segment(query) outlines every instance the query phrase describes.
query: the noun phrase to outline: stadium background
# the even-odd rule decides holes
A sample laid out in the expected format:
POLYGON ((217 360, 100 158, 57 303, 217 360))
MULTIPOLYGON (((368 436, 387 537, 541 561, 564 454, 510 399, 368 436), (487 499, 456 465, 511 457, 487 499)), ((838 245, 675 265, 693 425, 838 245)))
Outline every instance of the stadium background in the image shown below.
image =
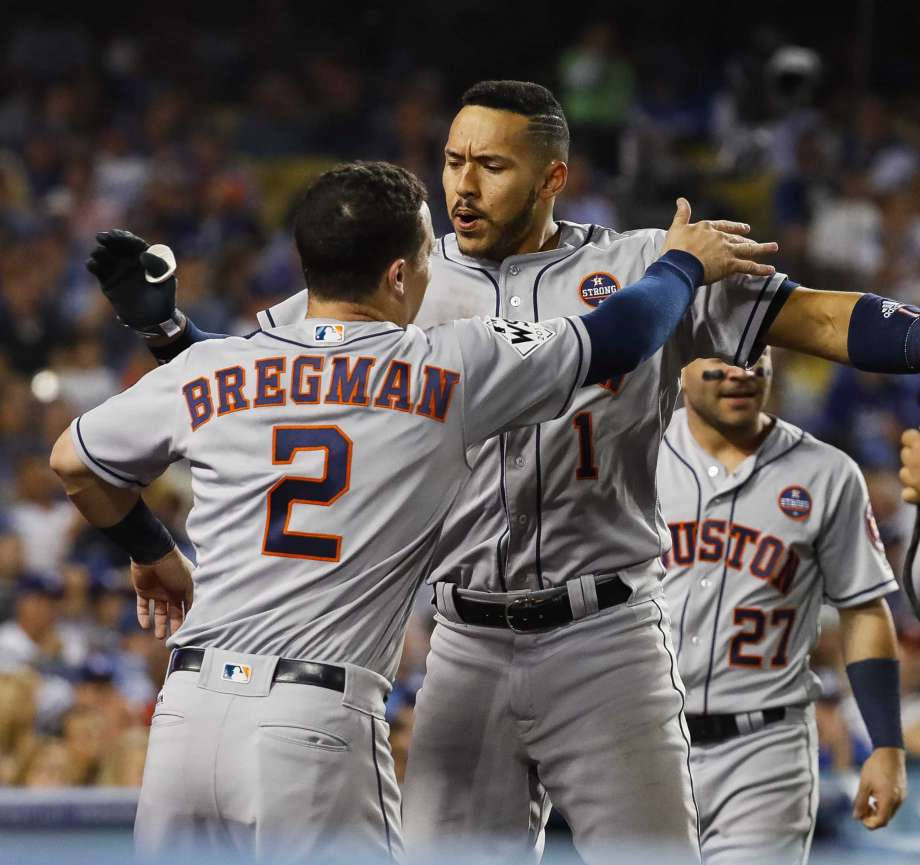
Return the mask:
MULTIPOLYGON (((141 776, 149 715, 168 658, 164 648, 137 628, 123 556, 78 520, 46 466, 50 445, 72 417, 136 380, 152 365, 146 350, 116 322, 82 265, 98 230, 120 225, 173 247, 179 258, 181 306, 206 330, 251 331, 256 311, 302 287, 284 220, 293 194, 317 171, 344 158, 386 158, 410 167, 428 181, 436 230, 448 230, 439 181, 443 138, 462 89, 482 77, 532 78, 552 87, 566 107, 574 135, 570 182, 557 210, 559 217, 626 228, 668 224, 676 194, 690 198, 696 217, 723 216, 750 221, 757 237, 781 242, 780 266, 807 286, 881 291, 920 304, 920 75, 914 3, 838 2, 830 15, 791 1, 758 8, 704 4, 529 4, 527 8, 479 2, 434 7, 417 2, 360 7, 335 3, 319 12, 274 0, 257 5, 158 4, 80 6, 78 14, 19 2, 5 3, 0 58, 0 668, 0 862, 29 861, 41 844, 66 845, 90 824, 101 850, 124 851, 133 793, 141 776)), ((914 514, 899 502, 896 441, 904 426, 920 425, 920 379, 874 377, 780 354, 772 410, 848 451, 863 467, 890 560, 897 571, 914 514)), ((831 613, 813 661, 826 687, 819 708, 823 801, 815 850, 842 862, 838 849, 865 850, 866 862, 920 847, 920 777, 914 769, 912 797, 891 829, 870 835, 849 820, 847 799, 868 745, 843 672, 831 613)), ((425 596, 420 596, 389 711, 396 760, 403 762, 431 624, 425 596)), ((903 671, 903 714, 909 753, 920 761, 920 626, 896 598, 903 671)), ((174 469, 150 490, 149 500, 180 539, 189 499, 185 475, 174 469)), ((34 861, 72 861, 70 852, 34 861)))

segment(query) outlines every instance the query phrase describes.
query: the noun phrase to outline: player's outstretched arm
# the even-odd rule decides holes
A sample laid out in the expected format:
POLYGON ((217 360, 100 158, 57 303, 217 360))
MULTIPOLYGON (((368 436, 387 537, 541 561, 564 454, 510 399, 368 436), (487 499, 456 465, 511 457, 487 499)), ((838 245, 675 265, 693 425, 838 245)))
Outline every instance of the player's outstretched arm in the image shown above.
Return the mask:
POLYGON ((612 376, 630 372, 658 351, 671 335, 686 312, 699 285, 716 282, 734 274, 770 276, 776 271, 771 265, 759 263, 756 259, 778 251, 776 243, 757 243, 744 237, 749 228, 746 224, 723 221, 690 223, 691 208, 686 199, 680 198, 677 202, 675 215, 664 241, 661 257, 648 268, 640 280, 615 293, 595 310, 581 317, 590 338, 592 347, 591 362, 584 385, 596 384, 612 376))
POLYGON ((116 229, 96 234, 97 244, 86 263, 87 268, 99 281, 103 292, 120 320, 135 331, 144 341, 159 363, 168 362, 196 342, 225 335, 201 332, 176 306, 177 281, 175 276, 176 264, 171 248, 161 244, 150 246, 145 240, 125 230, 116 229))
POLYGON ((880 598, 859 606, 839 609, 844 655, 853 692, 875 749, 862 767, 859 787, 854 803, 853 816, 870 829, 882 828, 891 820, 905 798, 907 787, 904 749, 900 717, 899 676, 894 625, 886 602, 880 598))
POLYGON ((817 290, 797 286, 792 291, 767 332, 766 342, 771 345, 791 349, 841 363, 848 363, 861 370, 882 373, 908 373, 920 370, 920 327, 914 326, 920 318, 920 308, 873 294, 817 290))
POLYGON ((70 500, 91 525, 99 529, 131 557, 132 577, 137 595, 139 624, 146 629, 150 626, 149 602, 153 600, 155 633, 160 640, 179 627, 192 600, 191 564, 176 548, 175 542, 166 528, 152 513, 134 489, 118 487, 106 482, 89 469, 77 453, 68 428, 57 440, 51 454, 50 466, 58 475, 70 500))

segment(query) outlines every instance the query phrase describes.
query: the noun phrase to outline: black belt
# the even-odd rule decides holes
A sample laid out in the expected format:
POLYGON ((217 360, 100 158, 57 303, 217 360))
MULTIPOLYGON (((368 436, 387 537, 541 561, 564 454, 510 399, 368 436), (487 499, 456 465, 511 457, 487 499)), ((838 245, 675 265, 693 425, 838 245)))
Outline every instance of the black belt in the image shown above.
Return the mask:
MULTIPOLYGON (((545 598, 522 596, 507 603, 477 599, 461 595, 454 590, 453 595, 454 605, 460 619, 466 624, 507 629, 520 633, 551 629, 575 621, 567 591, 562 591, 557 595, 545 598)), ((624 603, 633 592, 618 576, 595 584, 599 611, 624 603)))
MULTIPOLYGON (((696 745, 718 743, 742 734, 737 721, 737 716, 733 714, 716 714, 712 715, 685 715, 692 743, 696 745)), ((786 708, 780 707, 763 710, 757 713, 763 716, 763 726, 784 720, 787 713, 786 708)))
MULTIPOLYGON (((325 688, 344 693, 346 677, 346 672, 344 667, 322 663, 281 658, 278 662, 272 679, 272 683, 290 683, 311 685, 325 688)), ((196 648, 178 648, 173 651, 167 675, 177 671, 200 671, 205 653, 204 649, 196 648)))

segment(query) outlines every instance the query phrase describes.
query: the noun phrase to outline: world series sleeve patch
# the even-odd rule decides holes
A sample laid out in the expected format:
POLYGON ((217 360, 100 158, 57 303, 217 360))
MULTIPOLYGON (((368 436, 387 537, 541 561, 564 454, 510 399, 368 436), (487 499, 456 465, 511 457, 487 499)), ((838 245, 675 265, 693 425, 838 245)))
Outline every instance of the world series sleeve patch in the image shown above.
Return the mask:
POLYGON ((536 322, 514 321, 492 317, 483 319, 484 325, 514 348, 522 357, 526 357, 555 336, 556 332, 536 322))

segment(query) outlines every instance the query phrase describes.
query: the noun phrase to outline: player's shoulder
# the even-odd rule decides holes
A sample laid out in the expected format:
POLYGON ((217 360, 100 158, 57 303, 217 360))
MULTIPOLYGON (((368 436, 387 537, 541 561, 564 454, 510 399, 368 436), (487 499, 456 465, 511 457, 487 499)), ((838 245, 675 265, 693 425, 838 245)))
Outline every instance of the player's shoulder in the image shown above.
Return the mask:
POLYGON ((813 473, 823 476, 835 485, 854 477, 861 477, 861 472, 857 463, 845 452, 782 418, 776 418, 776 431, 778 450, 786 450, 805 462, 813 473))
POLYGON ((638 254, 650 258, 657 258, 666 231, 658 228, 643 228, 619 231, 613 228, 597 225, 589 225, 560 221, 563 241, 577 248, 601 250, 621 250, 632 255, 638 254))

